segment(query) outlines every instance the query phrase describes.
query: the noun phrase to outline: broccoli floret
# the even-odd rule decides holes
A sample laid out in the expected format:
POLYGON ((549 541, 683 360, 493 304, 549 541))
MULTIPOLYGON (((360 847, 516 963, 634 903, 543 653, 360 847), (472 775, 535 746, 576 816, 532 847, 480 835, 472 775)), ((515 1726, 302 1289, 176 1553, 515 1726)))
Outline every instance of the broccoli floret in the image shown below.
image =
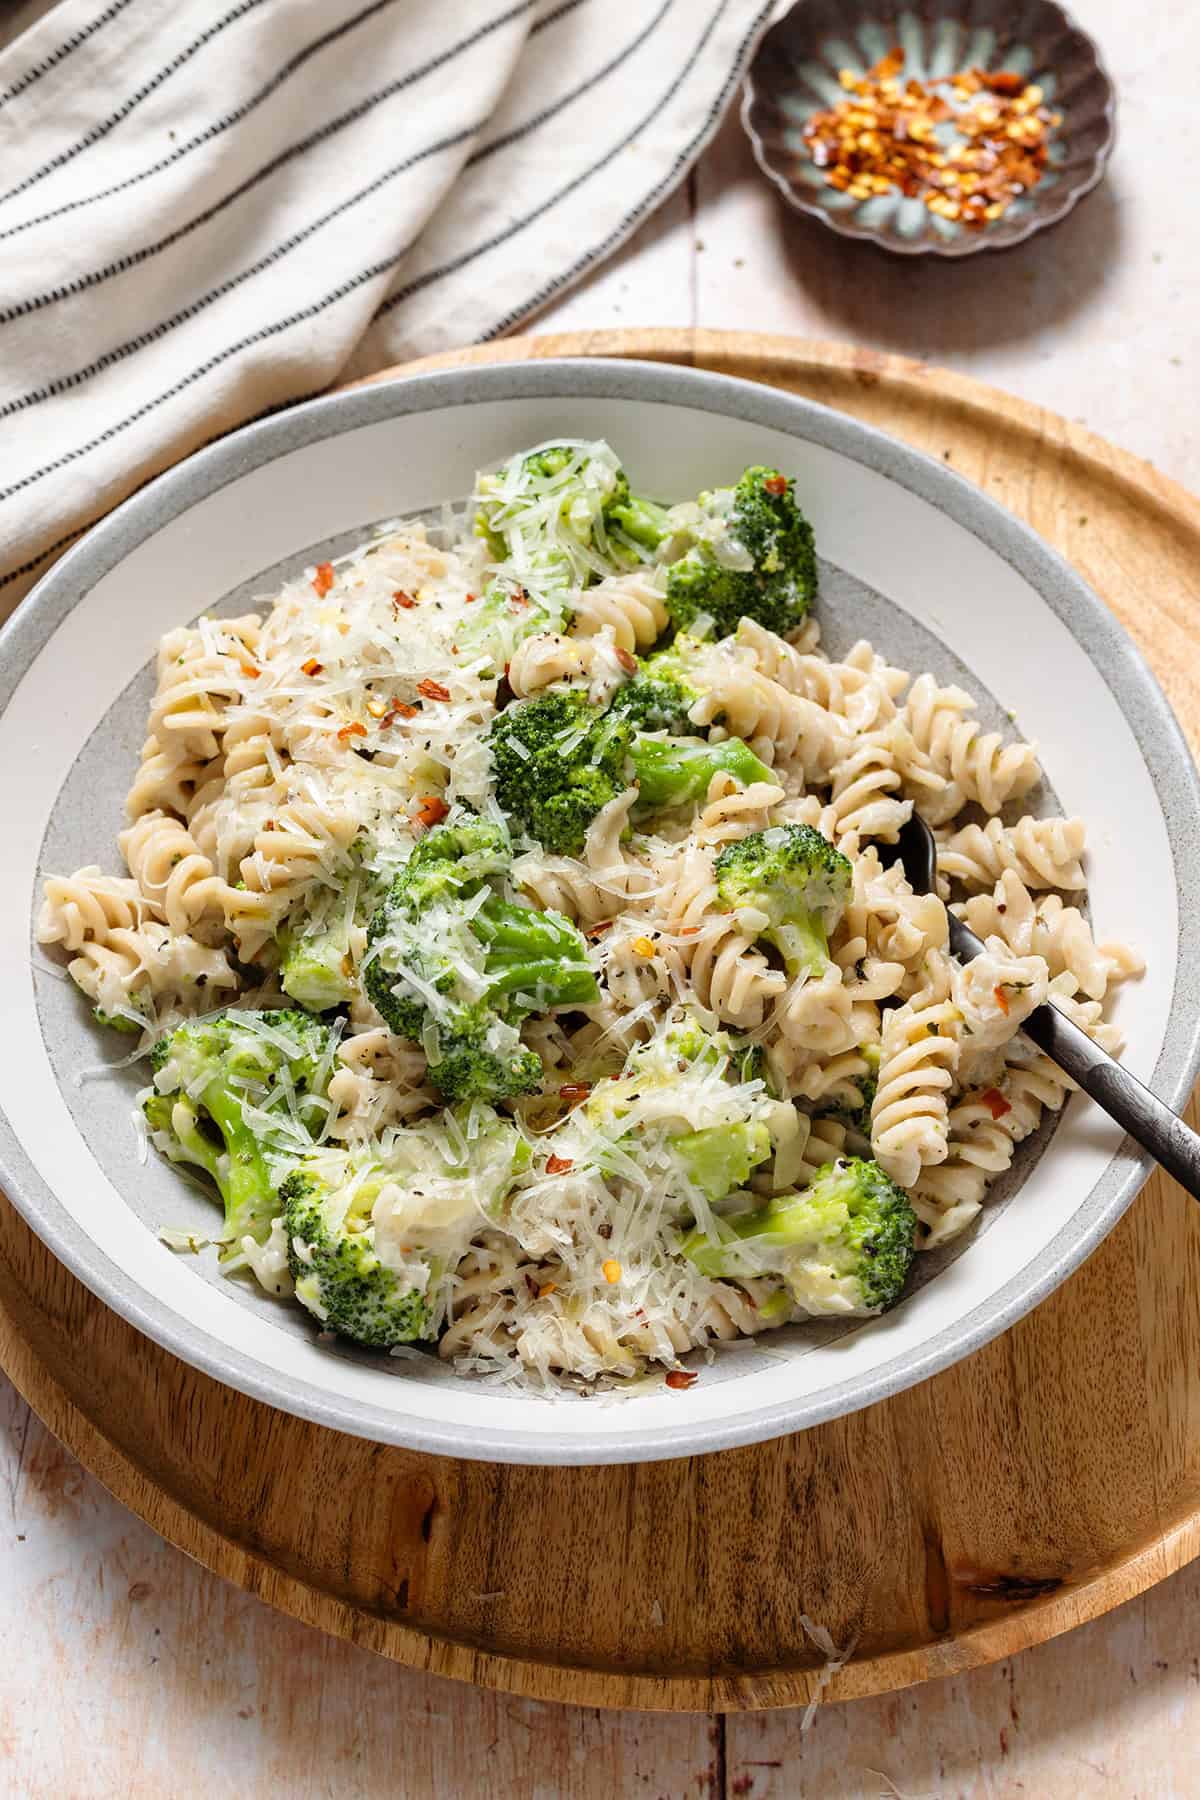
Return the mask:
POLYGON ((651 811, 677 807, 703 798, 714 774, 723 771, 731 773, 745 785, 770 779, 771 772, 740 738, 728 738, 713 744, 698 738, 656 738, 638 735, 630 748, 630 766, 639 788, 638 809, 651 811))
POLYGON ((155 1084, 142 1105, 156 1144, 172 1161, 193 1163, 215 1180, 224 1202, 223 1257, 235 1254, 243 1236, 264 1242, 276 1212, 276 1189, 283 1174, 311 1144, 325 1121, 323 1100, 333 1061, 334 1037, 324 1025, 299 1011, 257 1012, 233 1009, 182 1025, 155 1045, 151 1058, 155 1084))
POLYGON ((506 574, 489 583, 482 596, 465 610, 457 632, 456 647, 461 657, 487 656, 497 672, 507 665, 518 645, 532 635, 563 630, 572 615, 566 601, 574 583, 570 564, 559 555, 539 551, 530 558, 521 581, 506 574))
POLYGON ((355 920, 353 899, 326 890, 317 895, 315 902, 293 911, 278 934, 280 984, 289 997, 311 1011, 321 1012, 349 1002, 356 992, 356 975, 351 946, 351 934, 355 920))
POLYGON ((845 1157, 822 1167, 804 1191, 776 1196, 763 1207, 721 1221, 729 1236, 717 1241, 703 1232, 693 1232, 683 1243, 683 1252, 703 1274, 719 1278, 780 1274, 794 1303, 809 1314, 865 1316, 879 1313, 899 1300, 913 1258, 916 1217, 907 1197, 874 1161, 845 1157))
MULTIPOLYGON (((711 647, 699 639, 680 632, 667 648, 656 652, 641 662, 635 675, 618 692, 611 703, 611 710, 620 712, 639 728, 650 731, 665 730, 675 735, 694 734, 697 728, 690 721, 690 711, 706 691, 705 665, 711 647)), ((719 712, 709 723, 719 725, 724 715, 719 712)))
POLYGON ((631 727, 619 714, 602 712, 579 693, 550 692, 502 711, 491 728, 490 743, 496 797, 507 815, 551 852, 575 854, 582 848, 586 831, 597 812, 623 790, 631 727))
POLYGON ((852 872, 849 860, 815 829, 795 823, 769 827, 724 847, 716 861, 717 889, 723 905, 730 910, 751 909, 766 919, 758 933, 775 946, 790 977, 822 974, 829 966, 828 935, 841 917, 851 888, 852 872))
POLYGON ((510 458, 498 471, 477 478, 475 531, 485 540, 494 559, 510 568, 523 586, 539 596, 548 569, 556 586, 581 587, 642 559, 635 546, 656 528, 651 503, 633 501, 621 463, 606 442, 598 442, 549 444, 510 458))
POLYGON ((708 1127, 674 1137, 671 1142, 672 1153, 677 1157, 687 1177, 714 1202, 722 1200, 735 1190, 745 1187, 752 1169, 772 1155, 772 1142, 766 1125, 760 1120, 744 1120, 708 1127))
POLYGON ((474 818, 433 828, 416 848, 369 924, 364 984, 373 1003, 394 1032, 425 1044, 431 1078, 448 1100, 497 1100, 536 1090, 542 1075, 541 1059, 520 1041, 519 1022, 531 1012, 594 1003, 599 992, 581 933, 561 915, 514 905, 487 887, 489 877, 502 875, 512 858, 504 827, 474 818))
POLYGON ((449 893, 475 892, 486 877, 505 874, 511 863, 513 849, 504 825, 465 814, 459 819, 436 826, 417 842, 403 870, 404 891, 414 903, 432 900, 449 893))
POLYGON ((440 1311, 440 1282, 484 1214, 495 1214, 517 1176, 532 1160, 528 1143, 515 1126, 484 1107, 472 1106, 437 1123, 404 1130, 385 1151, 375 1146, 355 1152, 317 1150, 289 1175, 279 1190, 289 1265, 298 1298, 326 1328, 376 1349, 433 1336, 440 1311))
POLYGON ((697 503, 672 510, 675 534, 667 548, 682 551, 669 562, 666 603, 675 627, 687 632, 702 617, 712 622, 705 632, 720 638, 733 633, 743 615, 784 636, 793 633, 807 615, 817 591, 817 565, 812 528, 796 504, 793 483, 776 470, 763 466, 749 467, 735 486, 702 493, 697 503))
POLYGON ((669 1083, 688 1066, 698 1064, 719 1070, 729 1082, 740 1084, 765 1079, 765 1056, 761 1045, 738 1037, 725 1030, 709 1031, 692 1013, 683 1011, 669 1017, 663 1030, 647 1043, 634 1046, 627 1059, 627 1073, 643 1078, 649 1076, 669 1083))
POLYGON ((615 707, 603 712, 578 693, 550 692, 504 710, 491 728, 490 743, 497 800, 510 818, 553 853, 578 855, 595 814, 634 781, 639 785, 639 806, 645 811, 677 806, 703 796, 714 773, 726 769, 745 782, 768 779, 770 772, 742 741, 732 737, 714 745, 700 739, 661 739, 632 731, 630 722, 615 707))
POLYGON ((378 1349, 430 1336, 432 1319, 427 1291, 415 1286, 410 1278, 385 1265, 376 1253, 371 1211, 385 1177, 376 1170, 359 1179, 332 1184, 310 1169, 299 1168, 286 1177, 279 1192, 288 1247, 288 1260, 298 1300, 326 1327, 358 1343, 378 1349))
POLYGON ((643 730, 685 734, 691 729, 687 715, 699 696, 698 691, 671 675, 651 675, 648 664, 643 664, 641 670, 618 690, 610 705, 610 711, 628 720, 630 725, 643 730))
POLYGON ((762 1050, 723 1031, 708 1032, 690 1012, 674 1015, 649 1042, 632 1047, 620 1076, 599 1083, 587 1101, 588 1120, 606 1134, 620 1132, 626 1145, 645 1145, 644 1131, 655 1126, 665 1132, 669 1150, 683 1176, 714 1201, 745 1185, 751 1169, 771 1155, 772 1142, 765 1118, 757 1116, 770 1097, 764 1084, 758 1092, 722 1095, 724 1086, 731 1090, 762 1080, 762 1050), (713 1118, 715 1106, 718 1123, 698 1125, 695 1118, 713 1118), (699 1083, 683 1080, 688 1074, 702 1077, 699 1083), (702 1079, 707 1075, 718 1078, 713 1086, 702 1079))

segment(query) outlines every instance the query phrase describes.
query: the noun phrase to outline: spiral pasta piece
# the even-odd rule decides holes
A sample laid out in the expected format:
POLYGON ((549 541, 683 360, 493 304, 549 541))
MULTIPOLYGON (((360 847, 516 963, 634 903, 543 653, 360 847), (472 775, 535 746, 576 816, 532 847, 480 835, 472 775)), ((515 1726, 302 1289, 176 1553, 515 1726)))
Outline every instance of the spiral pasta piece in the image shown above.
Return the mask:
POLYGON ((153 735, 144 744, 139 765, 126 799, 126 815, 131 821, 150 811, 170 812, 185 819, 194 805, 197 793, 216 775, 218 787, 223 786, 220 759, 210 760, 181 758, 174 747, 164 750, 153 735))
POLYGON ((903 712, 914 741, 947 784, 941 795, 923 800, 922 809, 931 824, 945 823, 967 800, 979 804, 988 813, 998 813, 1006 803, 1027 793, 1040 780, 1041 772, 1033 746, 1023 743, 1005 744, 998 733, 986 733, 975 716, 973 699, 957 686, 941 686, 931 674, 922 674, 914 681, 903 712))
POLYGON ((136 929, 111 929, 102 941, 86 941, 68 967, 72 979, 102 1012, 114 1017, 130 1010, 150 1016, 156 1007, 160 1015, 178 1008, 190 1009, 219 1004, 222 997, 238 988, 238 979, 221 948, 204 945, 155 921, 136 929))
POLYGON ((345 1037, 338 1046, 338 1068, 330 1078, 327 1092, 332 1109, 329 1135, 338 1140, 376 1139, 386 1127, 398 1125, 438 1105, 436 1092, 426 1084, 426 1059, 420 1050, 381 1027, 373 1027, 345 1037))
POLYGON ((47 877, 37 924, 37 941, 42 944, 61 944, 65 951, 78 952, 88 942, 105 944, 113 932, 135 930, 156 915, 155 908, 132 878, 105 875, 97 865, 87 865, 68 877, 47 877))
POLYGON ((617 648, 629 654, 650 649, 666 630, 669 622, 661 578, 651 571, 640 568, 627 573, 603 579, 579 593, 574 602, 573 633, 584 638, 609 630, 617 648))
POLYGON ((810 782, 827 781, 834 765, 847 751, 847 734, 842 723, 815 702, 794 694, 740 659, 716 652, 705 661, 702 676, 705 691, 688 716, 700 728, 719 724, 722 731, 747 741, 767 766, 786 761, 798 764, 810 782))
MULTIPOLYGON (((590 687, 597 673, 607 674, 606 688, 615 688, 630 671, 622 669, 618 656, 623 655, 631 661, 630 653, 615 645, 608 630, 593 637, 555 633, 543 633, 530 636, 517 645, 507 666, 506 674, 509 685, 517 698, 526 698, 552 687, 567 686, 590 687)), ((597 701, 605 698, 602 692, 593 696, 597 701)))
POLYGON ((660 906, 670 937, 664 944, 664 955, 678 988, 689 988, 703 1007, 715 1013, 720 1020, 746 1031, 761 1028, 769 1006, 785 992, 788 980, 781 970, 772 968, 751 939, 738 928, 733 915, 719 908, 712 849, 696 844, 686 849, 672 870, 660 906))
POLYGON ((157 664, 158 682, 148 721, 148 733, 164 751, 181 759, 213 760, 219 753, 224 711, 230 701, 239 697, 257 673, 256 657, 262 622, 256 613, 233 619, 201 621, 199 625, 168 632, 162 640, 157 664))
POLYGON ((969 824, 955 832, 942 835, 938 844, 937 857, 939 872, 971 889, 990 889, 1006 870, 1011 870, 1026 888, 1082 889, 1086 884, 1081 859, 1085 849, 1086 828, 1083 819, 1027 816, 1008 826, 997 818, 990 818, 985 825, 969 824))
POLYGON ((902 777, 897 764, 897 752, 907 734, 898 721, 856 739, 849 753, 832 767, 830 808, 837 840, 848 833, 895 844, 901 827, 911 815, 914 802, 901 796, 902 777))
POLYGON ((979 937, 1000 939, 1019 956, 1037 955, 1045 960, 1052 978, 1069 972, 1080 990, 1091 1000, 1103 1000, 1110 984, 1141 974, 1144 966, 1143 958, 1121 943, 1096 944, 1089 923, 1077 908, 1066 906, 1058 894, 1045 894, 1036 900, 1012 869, 1004 871, 992 894, 977 895, 952 908, 979 937))
POLYGON ((782 1040, 800 1050, 825 1056, 834 1055, 848 1048, 853 1041, 852 997, 842 977, 842 970, 834 963, 824 975, 794 980, 776 1001, 771 1019, 782 1040))
POLYGON ((250 962, 260 953, 309 883, 331 874, 357 833, 359 823, 352 815, 333 811, 321 804, 296 797, 285 802, 255 835, 251 852, 240 861, 242 888, 226 887, 223 899, 226 926, 236 940, 241 958, 250 962))
POLYGON ((856 644, 842 663, 791 644, 755 621, 743 617, 736 633, 737 646, 750 652, 757 670, 787 689, 845 720, 849 728, 857 733, 867 731, 896 715, 896 695, 909 684, 907 672, 889 667, 865 639, 856 644))
POLYGON ((152 812, 143 815, 119 834, 119 846, 137 886, 174 932, 187 933, 203 920, 222 921, 231 890, 216 873, 210 860, 200 852, 186 826, 169 814, 152 812))
POLYGON ((898 1184, 912 1189, 924 1167, 945 1161, 948 1153, 948 1095, 954 1084, 958 1061, 961 1018, 951 996, 951 975, 948 958, 930 953, 926 986, 884 1019, 877 1090, 872 1108, 871 1133, 874 1155, 898 1184))
POLYGON ((704 805, 694 826, 695 841, 700 844, 719 846, 767 828, 772 821, 773 810, 784 798, 784 789, 769 783, 757 782, 744 786, 726 771, 712 777, 704 805))

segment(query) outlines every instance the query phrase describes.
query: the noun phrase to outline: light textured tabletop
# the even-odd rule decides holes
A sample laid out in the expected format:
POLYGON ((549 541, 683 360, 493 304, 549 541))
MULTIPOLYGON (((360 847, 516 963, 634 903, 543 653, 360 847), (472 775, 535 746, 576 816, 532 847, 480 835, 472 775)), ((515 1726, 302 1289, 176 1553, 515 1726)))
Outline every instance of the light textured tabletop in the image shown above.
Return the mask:
MULTIPOLYGON (((1195 1565, 1107 1618, 1007 1663, 905 1693, 824 1710, 802 1741, 797 1712, 718 1718, 597 1713, 494 1696, 404 1670, 294 1624, 191 1564, 113 1501, 43 1429, 0 1377, 0 1796, 88 1800, 93 1796, 294 1795, 440 1797, 740 1796, 742 1800, 863 1796, 1183 1800, 1200 1792, 1200 1568, 1195 1565)), ((537 322, 541 329, 692 324, 843 338, 960 368, 1081 420, 1200 489, 1195 397, 1200 359, 1200 235, 1189 185, 1200 13, 1193 0, 1076 0, 1078 18, 1097 35, 1121 91, 1120 140, 1108 180, 1061 228, 1012 252, 956 265, 891 262, 791 217, 757 173, 732 119, 689 183, 614 261, 537 322)), ((45 9, 46 0, 26 0, 0 21, 0 38, 45 9)))

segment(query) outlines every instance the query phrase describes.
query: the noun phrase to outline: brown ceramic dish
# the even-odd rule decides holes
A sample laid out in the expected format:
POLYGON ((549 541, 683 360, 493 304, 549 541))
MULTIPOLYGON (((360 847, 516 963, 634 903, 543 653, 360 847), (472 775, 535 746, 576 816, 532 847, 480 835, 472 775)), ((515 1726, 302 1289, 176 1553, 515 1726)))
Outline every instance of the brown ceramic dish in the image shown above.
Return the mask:
POLYGON ((1095 45, 1055 0, 876 0, 801 0, 764 37, 747 81, 741 114, 759 165, 793 207, 843 235, 872 242, 898 254, 958 257, 1014 245, 1062 218, 1102 177, 1115 135, 1115 92, 1095 45), (863 74, 896 44, 905 50, 905 73, 926 79, 967 67, 1016 70, 1043 88, 1047 102, 1062 118, 1051 139, 1049 166, 1038 184, 985 226, 970 226, 936 216, 918 198, 906 199, 896 192, 858 201, 828 185, 802 145, 803 126, 814 113, 844 97, 837 76, 844 67, 863 74))

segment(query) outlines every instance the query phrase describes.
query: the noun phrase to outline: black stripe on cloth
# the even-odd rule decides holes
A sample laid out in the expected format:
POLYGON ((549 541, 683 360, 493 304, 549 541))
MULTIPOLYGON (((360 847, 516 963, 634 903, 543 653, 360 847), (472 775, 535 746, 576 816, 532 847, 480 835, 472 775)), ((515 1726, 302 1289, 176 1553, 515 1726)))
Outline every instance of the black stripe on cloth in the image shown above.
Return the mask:
POLYGON ((15 198, 104 138, 151 94, 229 26, 268 2, 268 0, 239 0, 237 4, 222 18, 209 27, 181 51, 150 80, 128 97, 116 111, 90 128, 75 144, 58 153, 39 169, 0 196, 0 204, 15 198))
MULTIPOLYGON (((716 10, 710 17, 686 62, 658 101, 605 155, 525 215, 471 249, 414 279, 384 302, 374 316, 375 320, 384 317, 409 298, 509 241, 605 168, 647 128, 670 101, 692 71, 728 5, 728 0, 720 0, 716 10)), ((749 35, 742 45, 752 40, 749 35)))
POLYGON ((379 90, 282 151, 205 210, 154 243, 115 259, 104 267, 0 310, 0 325, 7 324, 82 293, 136 267, 171 247, 222 213, 227 208, 279 170, 325 142, 381 104, 440 69, 521 11, 527 10, 534 0, 525 0, 522 4, 379 90))
POLYGON ((24 92, 69 57, 72 52, 92 37, 130 4, 133 0, 113 0, 111 4, 100 14, 62 43, 40 62, 27 69, 21 77, 0 94, 0 109, 24 92))
POLYGON ((0 589, 5 587, 31 573, 41 564, 53 557, 94 526, 104 515, 100 514, 74 529, 25 562, 0 576, 0 589))
MULTIPOLYGON (((313 57, 393 4, 397 0, 374 0, 351 18, 314 39, 284 64, 269 81, 238 108, 214 121, 202 131, 151 166, 109 187, 68 202, 16 225, 0 230, 1 241, 124 191, 163 171, 197 148, 210 142, 238 123, 267 99, 313 57)), ((442 66, 476 42, 532 8, 536 0, 519 0, 481 28, 472 37, 432 59, 422 72, 428 73, 442 66)))
POLYGON ((675 4, 675 0, 662 0, 658 10, 637 35, 604 65, 570 91, 520 125, 483 145, 468 158, 465 167, 470 168, 476 166, 513 143, 524 139, 599 84, 620 67, 644 44, 675 4))
POLYGON ((394 179, 419 164, 476 136, 486 120, 477 122, 406 157, 277 245, 254 263, 236 273, 153 326, 109 350, 90 363, 12 399, 0 407, 0 419, 9 418, 79 386, 165 336, 270 267, 331 222, 394 179))
POLYGON ((24 490, 43 478, 76 461, 104 443, 108 442, 241 352, 311 320, 353 292, 389 271, 412 246, 407 246, 371 265, 340 284, 321 299, 251 333, 215 354, 170 387, 88 441, 27 475, 0 492, 1 502, 24 490))
POLYGON ((516 325, 534 313, 581 276, 589 266, 610 254, 660 205, 719 122, 752 54, 756 40, 766 25, 771 12, 769 0, 761 8, 754 23, 742 39, 733 68, 700 127, 661 179, 600 243, 592 247, 568 269, 547 283, 541 290, 486 331, 481 341, 502 337, 516 325))
POLYGON ((578 9, 581 5, 589 3, 589 0, 564 0, 561 4, 543 18, 537 21, 531 29, 530 36, 536 35, 568 14, 578 9))

